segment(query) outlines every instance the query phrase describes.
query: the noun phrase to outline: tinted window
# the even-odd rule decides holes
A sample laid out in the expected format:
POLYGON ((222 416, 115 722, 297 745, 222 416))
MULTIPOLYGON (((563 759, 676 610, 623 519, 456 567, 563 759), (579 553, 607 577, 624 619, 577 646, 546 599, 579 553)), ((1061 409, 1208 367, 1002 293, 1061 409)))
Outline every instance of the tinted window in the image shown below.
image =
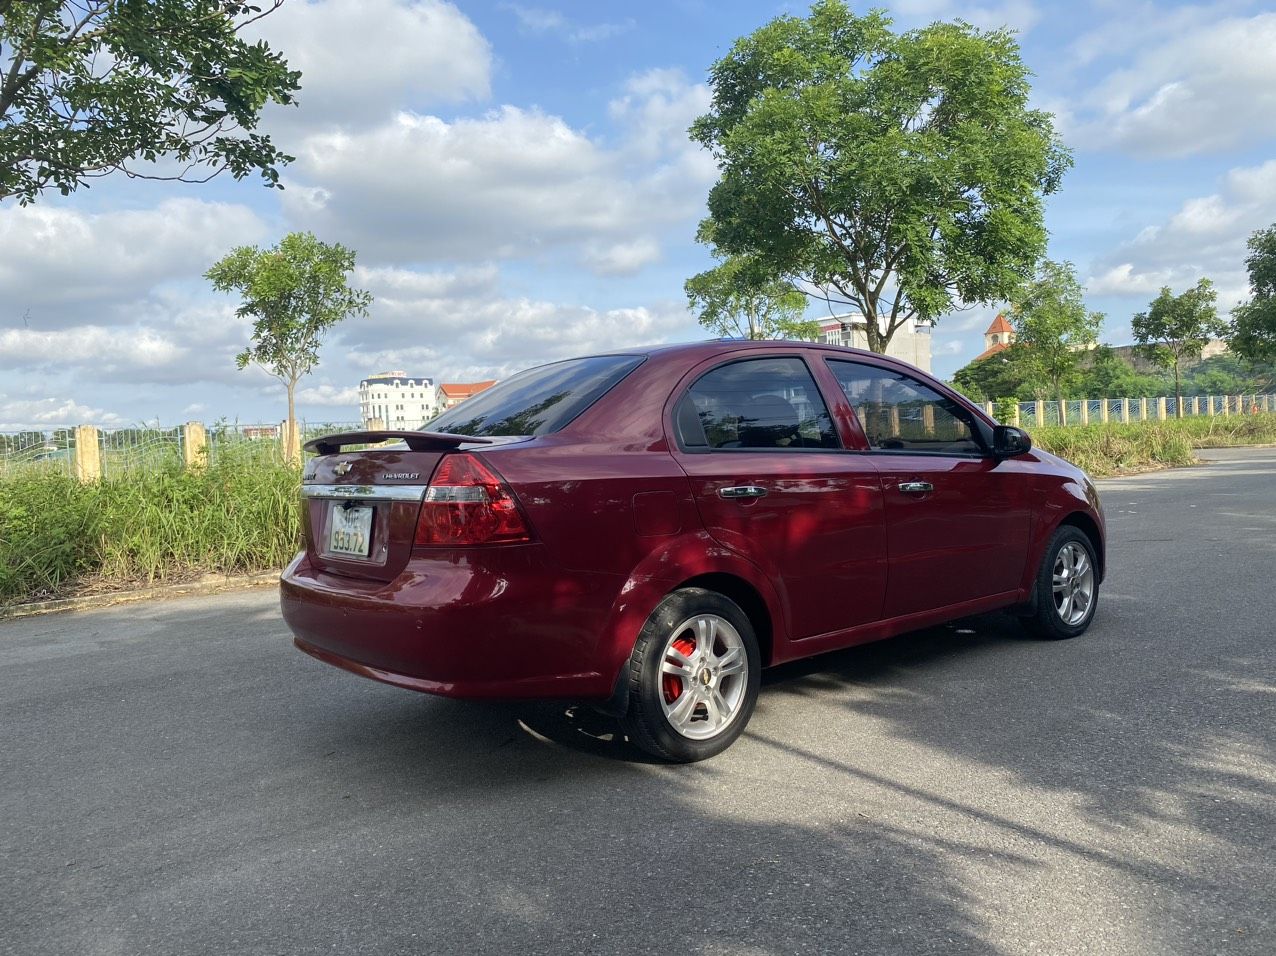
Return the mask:
POLYGON ((537 435, 552 433, 566 426, 643 361, 643 356, 613 355, 569 360, 526 370, 506 380, 446 411, 423 426, 427 430, 474 436, 537 435))
POLYGON ((914 378, 892 370, 851 362, 830 360, 829 364, 857 415, 868 442, 874 449, 930 452, 946 454, 981 454, 983 449, 973 434, 967 415, 960 405, 914 378))
POLYGON ((805 363, 799 358, 769 358, 736 362, 714 369, 698 379, 679 404, 675 416, 684 448, 736 449, 741 448, 839 448, 827 408, 805 363))

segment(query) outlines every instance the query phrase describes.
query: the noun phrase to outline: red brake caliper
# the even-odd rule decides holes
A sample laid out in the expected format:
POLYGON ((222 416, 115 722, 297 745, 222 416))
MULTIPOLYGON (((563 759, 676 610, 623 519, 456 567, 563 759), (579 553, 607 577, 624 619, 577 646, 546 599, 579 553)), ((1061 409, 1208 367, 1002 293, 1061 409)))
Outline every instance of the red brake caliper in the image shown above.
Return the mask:
MULTIPOLYGON (((666 703, 671 704, 682 694, 682 679, 675 675, 663 674, 662 685, 666 703)), ((672 647, 685 656, 689 658, 695 653, 695 642, 687 637, 680 637, 673 642, 672 647)))

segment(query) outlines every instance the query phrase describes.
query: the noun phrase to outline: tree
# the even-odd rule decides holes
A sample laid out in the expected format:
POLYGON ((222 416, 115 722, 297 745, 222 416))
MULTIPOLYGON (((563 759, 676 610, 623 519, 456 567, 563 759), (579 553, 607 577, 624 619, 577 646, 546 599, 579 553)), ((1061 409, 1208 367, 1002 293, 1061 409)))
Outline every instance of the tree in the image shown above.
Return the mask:
POLYGON ((803 319, 808 299, 789 283, 769 276, 754 259, 737 256, 728 259, 716 267, 696 275, 685 283, 689 307, 699 313, 699 321, 702 326, 720 336, 754 339, 815 339, 821 330, 817 322, 803 319))
POLYGON ((1217 294, 1209 278, 1202 278, 1194 287, 1176 296, 1165 286, 1146 312, 1134 315, 1131 325, 1133 334, 1143 353, 1164 368, 1173 370, 1177 415, 1182 418, 1181 364, 1184 359, 1198 357, 1211 338, 1225 333, 1226 327, 1218 318, 1215 305, 1217 294))
POLYGON ((1016 330, 1016 343, 1023 347, 1027 358, 1040 372, 1039 378, 1048 385, 1055 399, 1063 401, 1066 383, 1076 376, 1080 356, 1094 346, 1104 320, 1103 313, 1087 312, 1084 300, 1084 290, 1076 277, 1074 266, 1070 262, 1056 263, 1045 259, 1038 268, 1036 277, 1016 296, 1011 312, 1011 321, 1016 330))
POLYGON ((309 233, 290 233, 274 248, 237 247, 204 274, 219 292, 238 292, 243 300, 236 315, 254 319, 251 344, 235 358, 240 369, 255 363, 286 385, 288 410, 285 448, 290 459, 298 455, 295 407, 295 385, 318 364, 318 353, 325 331, 352 315, 366 315, 373 298, 369 292, 348 287, 346 276, 355 266, 355 253, 339 244, 325 244, 309 233))
POLYGON ((267 102, 291 104, 301 76, 263 42, 249 42, 240 36, 241 29, 278 8, 283 0, 267 0, 264 8, 231 0, 0 0, 0 200, 15 195, 23 204, 32 202, 48 187, 66 195, 89 180, 118 170, 130 176, 202 182, 227 169, 237 180, 257 169, 270 187, 278 184, 278 166, 292 160, 254 129, 267 102), (145 172, 135 162, 153 163, 169 156, 181 166, 169 173, 156 166, 145 172))
POLYGON ((1276 362, 1276 223, 1269 228, 1255 232, 1248 241, 1250 255, 1245 259, 1253 298, 1234 309, 1230 343, 1230 349, 1244 358, 1257 362, 1276 362))
POLYGON ((1080 379, 1075 397, 1090 398, 1121 398, 1158 396, 1164 393, 1163 377, 1141 374, 1108 345, 1101 345, 1088 353, 1081 362, 1080 379))
POLYGON ((1013 398, 1024 400, 1034 398, 1042 392, 1043 386, 1039 378, 1040 370, 1024 346, 1016 343, 985 358, 973 361, 955 372, 953 381, 962 393, 978 401, 1013 398))
POLYGON ((708 149, 722 170, 697 237, 723 256, 751 254, 809 294, 831 304, 852 306, 866 317, 869 348, 884 353, 895 332, 911 321, 930 323, 956 306, 1005 300, 1028 278, 1046 246, 1041 197, 1056 190, 1071 159, 1055 137, 1050 114, 1028 108, 1029 78, 1012 35, 1004 30, 984 32, 964 23, 939 23, 896 35, 882 12, 854 15, 842 0, 817 0, 807 18, 782 16, 737 41, 729 53, 711 67, 712 106, 690 128, 690 136, 708 149))

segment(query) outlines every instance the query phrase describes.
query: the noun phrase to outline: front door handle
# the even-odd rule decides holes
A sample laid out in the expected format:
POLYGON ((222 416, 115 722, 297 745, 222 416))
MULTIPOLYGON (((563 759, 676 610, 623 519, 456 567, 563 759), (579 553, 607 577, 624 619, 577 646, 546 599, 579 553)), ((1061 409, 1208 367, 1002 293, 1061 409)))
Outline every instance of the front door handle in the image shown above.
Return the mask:
POLYGON ((743 485, 719 488, 718 495, 724 499, 751 499, 765 497, 768 493, 766 488, 758 485, 743 485))
POLYGON ((903 493, 910 494, 928 493, 934 490, 933 483, 922 481, 910 481, 897 484, 898 490, 903 493))

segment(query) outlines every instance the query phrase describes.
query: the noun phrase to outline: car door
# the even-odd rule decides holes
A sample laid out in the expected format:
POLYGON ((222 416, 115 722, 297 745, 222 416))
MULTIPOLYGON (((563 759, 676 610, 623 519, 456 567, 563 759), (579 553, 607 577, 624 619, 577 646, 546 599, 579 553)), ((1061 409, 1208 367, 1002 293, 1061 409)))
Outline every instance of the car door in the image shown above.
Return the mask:
POLYGON ((690 479, 698 509, 706 530, 717 542, 749 559, 775 582, 783 602, 790 636, 799 640, 880 619, 886 584, 886 536, 881 487, 872 460, 843 452, 824 400, 803 357, 790 353, 731 360, 697 370, 693 381, 672 407, 676 459, 690 479))
POLYGON ((828 358, 827 363, 851 405, 881 479, 884 498, 890 563, 884 613, 890 619, 1016 590, 1020 585, 1026 562, 1030 527, 1029 481, 1015 465, 990 456, 968 409, 919 378, 890 365, 828 358))

